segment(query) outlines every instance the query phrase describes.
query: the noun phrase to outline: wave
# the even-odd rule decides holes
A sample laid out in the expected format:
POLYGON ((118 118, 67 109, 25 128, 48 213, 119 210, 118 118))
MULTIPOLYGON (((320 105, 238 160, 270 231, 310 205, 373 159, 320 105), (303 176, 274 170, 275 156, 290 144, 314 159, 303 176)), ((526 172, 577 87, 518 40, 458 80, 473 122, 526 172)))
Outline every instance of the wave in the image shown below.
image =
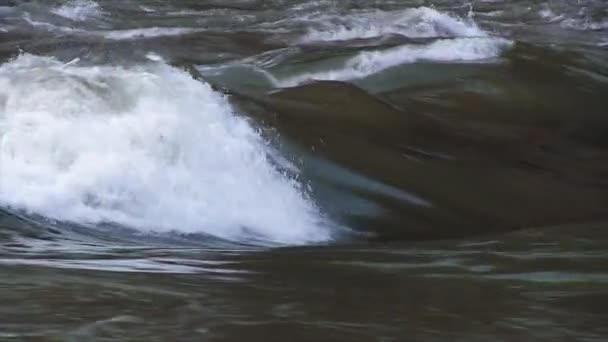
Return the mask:
POLYGON ((342 66, 330 69, 318 69, 288 76, 278 76, 267 70, 258 70, 277 87, 291 87, 314 80, 329 80, 344 81, 363 78, 396 66, 421 61, 449 62, 468 61, 482 61, 498 57, 506 49, 513 45, 512 41, 491 35, 476 25, 472 18, 472 14, 465 18, 456 17, 428 7, 419 7, 400 11, 385 12, 381 11, 360 13, 346 16, 326 15, 298 19, 312 22, 313 28, 309 29, 308 33, 299 39, 297 43, 310 43, 379 37, 390 34, 397 34, 411 38, 436 38, 433 42, 426 44, 407 44, 387 49, 360 52, 346 60, 342 66))
POLYGON ((68 34, 81 33, 86 32, 79 29, 73 27, 59 26, 48 22, 36 20, 31 17, 27 12, 23 16, 24 21, 33 27, 36 28, 42 29, 49 32, 61 33, 68 34))
POLYGON ((205 29, 182 27, 151 27, 131 29, 113 30, 105 30, 89 31, 73 27, 63 26, 59 26, 51 23, 32 19, 27 13, 23 18, 27 23, 34 27, 43 29, 49 32, 78 35, 83 36, 89 36, 102 37, 111 40, 130 40, 152 38, 170 36, 176 36, 193 33, 205 31, 205 29))
POLYGON ((336 41, 369 38, 379 37, 390 34, 396 34, 412 38, 446 37, 484 37, 488 34, 478 27, 471 17, 465 18, 459 18, 427 7, 411 8, 405 11, 385 12, 379 11, 371 13, 364 13, 344 16, 332 15, 322 15, 315 18, 306 18, 307 21, 311 21, 315 27, 311 28, 307 34, 300 38, 299 43, 309 43, 323 41, 336 41))
POLYGON ((74 0, 66 3, 58 7, 52 9, 51 12, 62 17, 75 21, 85 21, 89 19, 98 17, 102 15, 102 12, 99 5, 95 2, 91 0, 74 0))
POLYGON ((336 69, 308 72, 285 78, 277 78, 266 71, 266 75, 277 87, 290 87, 314 80, 337 80, 342 81, 363 78, 402 64, 413 63, 419 61, 451 62, 460 61, 480 61, 498 57, 504 49, 508 48, 514 43, 502 38, 488 37, 486 38, 469 38, 441 39, 427 45, 405 45, 384 50, 368 51, 361 52, 346 61, 344 67, 336 69))
POLYGON ((567 30, 584 31, 602 31, 608 29, 608 20, 600 18, 593 19, 590 15, 584 15, 584 9, 581 10, 576 17, 570 17, 565 14, 556 14, 548 4, 545 4, 537 14, 548 23, 559 23, 560 27, 567 30))
POLYGON ((271 148, 245 119, 235 114, 227 100, 208 85, 194 80, 186 73, 159 62, 127 68, 113 66, 79 66, 74 63, 64 64, 52 58, 24 54, 0 67, 0 203, 3 207, 42 215, 51 219, 89 225, 113 223, 147 232, 203 233, 235 241, 265 240, 279 243, 300 244, 327 240, 331 237, 317 208, 296 180, 277 171, 270 156, 271 148))
POLYGON ((177 36, 190 33, 201 32, 202 29, 179 27, 152 27, 148 28, 128 29, 123 30, 105 31, 96 32, 108 39, 115 40, 124 40, 170 36, 177 36))
POLYGON ((538 11, 538 14, 541 18, 550 23, 558 22, 564 19, 564 15, 562 14, 559 15, 554 12, 550 7, 546 5, 542 9, 538 11))
POLYGON ((575 30, 580 31, 601 31, 608 30, 608 20, 594 21, 587 18, 583 19, 574 19, 570 18, 563 21, 560 24, 562 28, 575 30))

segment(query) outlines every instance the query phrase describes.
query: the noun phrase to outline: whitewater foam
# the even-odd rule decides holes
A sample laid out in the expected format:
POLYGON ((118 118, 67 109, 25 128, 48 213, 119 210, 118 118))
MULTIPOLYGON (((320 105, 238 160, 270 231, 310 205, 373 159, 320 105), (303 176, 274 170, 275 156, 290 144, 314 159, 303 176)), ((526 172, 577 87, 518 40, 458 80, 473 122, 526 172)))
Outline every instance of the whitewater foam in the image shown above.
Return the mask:
POLYGON ((72 27, 60 26, 45 22, 32 19, 28 13, 23 14, 23 19, 30 25, 34 27, 39 28, 46 30, 50 32, 57 32, 70 34, 84 32, 80 30, 72 27))
POLYGON ((307 43, 323 41, 335 41, 379 37, 390 34, 396 34, 412 38, 446 37, 484 37, 488 34, 478 27, 471 17, 461 18, 444 13, 428 7, 420 7, 402 11, 386 12, 380 11, 343 16, 335 15, 321 15, 315 18, 302 18, 313 23, 313 27, 298 42, 307 43))
POLYGON ((89 19, 101 16, 102 12, 100 6, 95 2, 91 0, 73 0, 51 10, 51 12, 55 14, 74 21, 85 21, 89 19))
POLYGON ((113 66, 84 67, 71 63, 65 64, 50 58, 22 54, 16 59, 0 66, 0 203, 5 207, 39 214, 53 219, 84 224, 115 223, 148 232, 204 233, 232 240, 262 239, 282 243, 297 244, 327 240, 329 235, 318 210, 294 179, 276 171, 269 156, 271 149, 246 120, 236 115, 227 100, 208 85, 194 80, 186 73, 161 63, 125 68, 113 66))
POLYGON ((574 19, 570 18, 565 20, 561 22, 561 27, 567 29, 582 31, 602 31, 608 29, 608 20, 594 21, 588 18, 578 19, 574 19))
POLYGON ((363 78, 395 66, 422 61, 448 62, 469 61, 482 61, 498 57, 504 50, 514 44, 509 40, 491 35, 477 26, 473 19, 472 10, 466 18, 460 18, 426 7, 418 7, 403 11, 362 13, 342 17, 334 15, 325 15, 315 18, 304 18, 313 22, 314 28, 298 41, 302 43, 306 43, 379 37, 388 34, 397 34, 413 38, 438 38, 429 44, 408 44, 388 49, 360 52, 345 61, 342 67, 321 69, 288 76, 278 76, 265 69, 261 71, 276 87, 291 87, 314 80, 337 80, 342 81, 363 78))
POLYGON ((113 40, 126 40, 144 38, 149 38, 167 36, 174 36, 203 31, 200 29, 189 28, 181 27, 152 27, 146 28, 131 29, 108 31, 99 32, 99 34, 103 35, 105 38, 113 40))
POLYGON ((321 70, 314 72, 308 72, 285 78, 278 78, 268 73, 265 74, 277 87, 290 87, 314 80, 338 80, 342 81, 366 77, 392 67, 404 64, 420 61, 450 62, 465 61, 480 61, 498 57, 503 50, 511 46, 512 42, 502 38, 488 37, 486 38, 469 38, 441 39, 427 45, 405 45, 384 50, 370 51, 361 52, 346 61, 344 67, 331 70, 321 70))
POLYGON ((550 23, 556 22, 562 20, 564 17, 564 15, 557 15, 546 3, 545 5, 542 9, 538 11, 538 15, 543 19, 550 23))

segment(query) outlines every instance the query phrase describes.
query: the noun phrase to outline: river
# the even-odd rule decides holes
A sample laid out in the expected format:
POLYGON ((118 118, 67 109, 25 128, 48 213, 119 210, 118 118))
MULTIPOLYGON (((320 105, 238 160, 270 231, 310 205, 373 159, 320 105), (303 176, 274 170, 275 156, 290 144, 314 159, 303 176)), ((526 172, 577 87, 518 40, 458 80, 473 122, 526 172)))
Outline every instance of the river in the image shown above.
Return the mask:
POLYGON ((0 0, 0 341, 604 341, 608 337, 608 2, 601 0, 383 0, 140 0, 0 0))

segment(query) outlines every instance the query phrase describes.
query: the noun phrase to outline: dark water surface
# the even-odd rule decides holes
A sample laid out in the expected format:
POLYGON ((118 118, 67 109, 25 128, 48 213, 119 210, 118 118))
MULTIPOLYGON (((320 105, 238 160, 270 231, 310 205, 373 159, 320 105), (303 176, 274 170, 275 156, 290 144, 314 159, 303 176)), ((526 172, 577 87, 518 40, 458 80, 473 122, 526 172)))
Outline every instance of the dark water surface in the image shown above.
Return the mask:
POLYGON ((608 5, 603 0, 369 1, 232 0, 228 1, 163 0, 0 0, 0 341, 548 341, 604 341, 608 336, 608 5))

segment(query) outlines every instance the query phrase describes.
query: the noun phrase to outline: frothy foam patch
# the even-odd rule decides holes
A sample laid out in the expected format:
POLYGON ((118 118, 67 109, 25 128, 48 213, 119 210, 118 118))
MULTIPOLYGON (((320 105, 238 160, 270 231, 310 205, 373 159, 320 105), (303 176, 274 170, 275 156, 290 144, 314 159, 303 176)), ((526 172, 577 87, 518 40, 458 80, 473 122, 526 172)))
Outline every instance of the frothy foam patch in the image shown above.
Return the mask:
POLYGON ((145 38, 149 38, 167 36, 176 36, 191 33, 198 32, 202 31, 199 29, 187 28, 175 27, 171 28, 171 27, 164 28, 160 27, 149 27, 151 28, 129 29, 123 30, 109 31, 101 33, 105 38, 113 40, 125 40, 145 38))
POLYGON ((596 21, 591 20, 587 18, 582 19, 567 19, 561 22, 561 27, 567 29, 577 30, 582 31, 599 31, 608 30, 608 20, 596 21))
POLYGON ((236 116, 227 100, 208 85, 194 80, 186 73, 161 63, 129 68, 107 66, 85 67, 61 63, 50 58, 23 55, 0 67, 0 203, 6 207, 23 210, 59 220, 85 224, 114 223, 146 231, 163 232, 204 233, 228 239, 241 241, 253 238, 282 243, 297 244, 322 241, 330 237, 318 210, 294 179, 278 172, 269 156, 270 148, 246 119, 236 116))
POLYGON ((548 5, 545 5, 545 7, 541 9, 538 13, 541 18, 551 23, 559 21, 563 19, 565 17, 562 15, 558 15, 555 13, 553 11, 548 5))
POLYGON ((55 14, 74 21, 84 21, 88 19, 97 17, 101 16, 102 12, 99 5, 95 2, 91 0, 72 0, 50 11, 55 14))
POLYGON ((390 34, 397 34, 413 38, 444 37, 484 37, 488 35, 477 26, 471 18, 460 18, 443 13, 429 7, 421 7, 395 12, 375 12, 344 16, 330 15, 323 15, 316 18, 308 18, 314 25, 305 36, 300 39, 300 43, 306 43, 324 41, 335 41, 379 37, 390 34))
POLYGON ((279 79, 270 75, 266 74, 276 86, 283 87, 295 86, 313 80, 348 80, 366 77, 392 67, 408 63, 413 63, 421 60, 442 62, 457 61, 478 61, 498 57, 503 50, 511 46, 512 42, 504 38, 462 38, 438 40, 428 45, 406 45, 385 50, 362 52, 348 60, 343 68, 332 70, 325 70, 302 74, 283 79, 279 79))
POLYGON ((34 27, 43 29, 51 32, 55 32, 68 33, 68 34, 82 32, 75 28, 62 26, 58 26, 53 24, 32 19, 30 15, 27 13, 22 17, 26 22, 34 27))

